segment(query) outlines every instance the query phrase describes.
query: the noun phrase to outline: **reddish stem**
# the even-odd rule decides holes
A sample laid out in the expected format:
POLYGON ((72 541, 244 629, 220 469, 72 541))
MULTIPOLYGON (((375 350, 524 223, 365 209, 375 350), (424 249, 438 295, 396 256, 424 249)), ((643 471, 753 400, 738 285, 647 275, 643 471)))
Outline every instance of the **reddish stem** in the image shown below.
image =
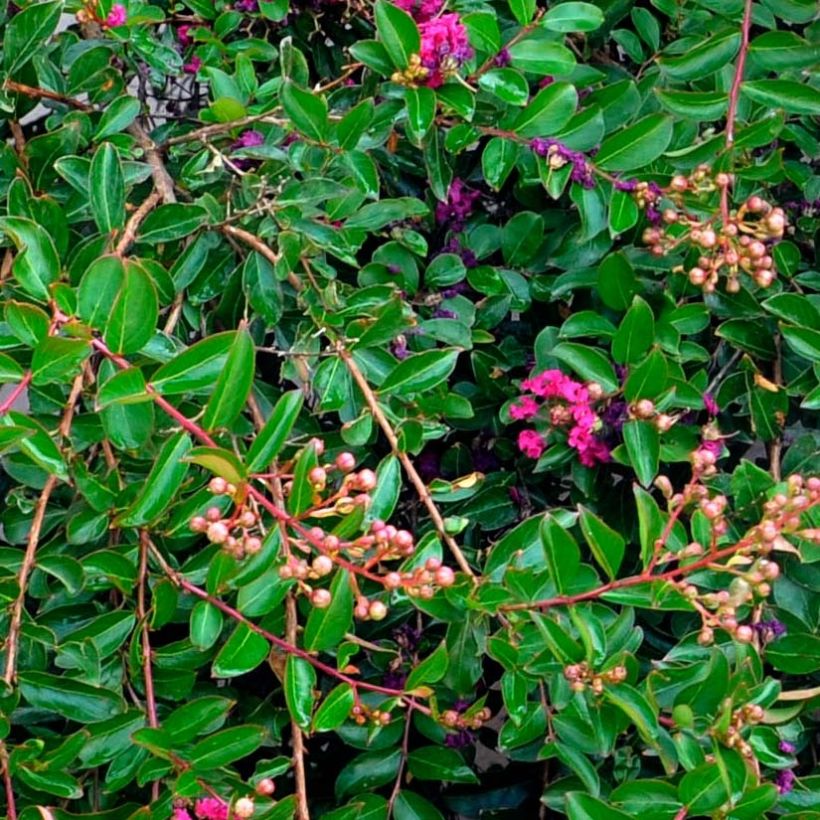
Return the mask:
POLYGON ((734 142, 734 128, 738 103, 748 49, 753 0, 746 0, 741 28, 741 41, 735 73, 729 95, 726 125, 726 145, 730 149, 734 142))
POLYGON ((32 371, 27 371, 21 380, 3 401, 0 405, 0 417, 8 412, 17 400, 25 391, 32 379, 32 371))
POLYGON ((7 810, 7 816, 8 820, 17 820, 17 814, 15 798, 9 765, 8 755, 4 746, 0 743, 0 767, 2 767, 2 774, 6 796, 7 810))

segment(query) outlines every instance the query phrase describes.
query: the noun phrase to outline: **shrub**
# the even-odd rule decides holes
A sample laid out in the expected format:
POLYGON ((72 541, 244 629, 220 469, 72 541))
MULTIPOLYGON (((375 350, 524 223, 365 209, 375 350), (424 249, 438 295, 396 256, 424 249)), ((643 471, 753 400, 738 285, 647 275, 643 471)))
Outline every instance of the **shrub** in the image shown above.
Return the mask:
POLYGON ((0 760, 8 818, 417 818, 567 815, 570 819, 807 816, 820 809, 820 778, 812 773, 820 672, 817 583, 819 548, 820 279, 814 265, 820 182, 806 158, 818 155, 817 27, 809 0, 553 3, 518 0, 234 1, 46 3, 8 4, 3 22, 2 291, 0 438, 6 504, 2 512, 0 760))

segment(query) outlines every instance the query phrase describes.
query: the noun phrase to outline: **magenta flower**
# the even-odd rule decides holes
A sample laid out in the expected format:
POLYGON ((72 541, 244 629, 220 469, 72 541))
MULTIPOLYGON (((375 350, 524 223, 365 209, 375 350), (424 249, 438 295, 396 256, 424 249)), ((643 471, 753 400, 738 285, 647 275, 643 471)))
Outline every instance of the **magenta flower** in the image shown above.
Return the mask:
POLYGON ((480 192, 469 188, 461 179, 455 178, 451 184, 447 194, 447 202, 437 202, 435 215, 438 224, 448 224, 453 231, 459 232, 463 230, 465 221, 472 213, 475 201, 480 197, 480 192))
POLYGON ((537 402, 531 396, 523 396, 518 404, 511 405, 509 409, 511 418, 515 420, 530 420, 537 414, 539 408, 537 402))
POLYGON ((236 0, 234 7, 235 10, 243 13, 256 13, 259 9, 257 0, 236 0))
POLYGON ((524 430, 519 433, 518 440, 519 449, 526 455, 531 458, 536 459, 540 457, 545 448, 545 443, 541 436, 534 430, 524 430))
POLYGON ((420 60, 423 66, 429 70, 427 85, 434 88, 440 86, 448 77, 453 75, 461 65, 473 55, 473 50, 469 44, 466 29, 457 13, 448 13, 419 24, 421 38, 420 60))
POLYGON ((193 819, 187 809, 183 807, 176 807, 172 816, 172 820, 193 820, 193 819))
POLYGON ((785 754, 794 754, 796 751, 796 746, 792 743, 785 740, 781 740, 778 746, 779 750, 785 754))
POLYGON ((112 7, 106 19, 106 26, 112 28, 124 25, 127 19, 127 12, 125 7, 121 4, 115 4, 112 7))
POLYGON ((196 817, 200 820, 227 820, 228 814, 228 805, 219 799, 214 797, 208 797, 197 800, 195 806, 195 811, 196 817))
POLYGON ((791 792, 793 789, 796 778, 793 771, 790 769, 786 769, 777 773, 773 781, 777 788, 780 794, 785 794, 791 792))
POLYGON ((265 140, 263 133, 253 130, 247 130, 242 132, 236 141, 231 145, 232 150, 239 150, 245 148, 250 148, 259 146, 264 144, 265 140))
POLYGON ((571 150, 561 142, 553 139, 535 138, 530 144, 531 149, 538 155, 545 158, 551 169, 558 169, 568 164, 572 165, 571 180, 580 184, 586 188, 594 188, 596 183, 593 170, 586 156, 581 152, 571 150))
POLYGON ((196 75, 202 66, 202 59, 198 56, 193 56, 189 62, 184 64, 182 68, 185 73, 193 74, 196 75))
POLYGON ((178 42, 184 47, 186 47, 192 44, 193 40, 189 33, 192 26, 187 24, 178 27, 176 34, 178 42))
POLYGON ((705 408, 710 416, 714 416, 718 414, 719 408, 714 398, 711 393, 704 393, 703 398, 705 408))
POLYGON ((443 6, 443 0, 394 0, 394 4, 412 16, 419 23, 427 21, 437 15, 443 6))

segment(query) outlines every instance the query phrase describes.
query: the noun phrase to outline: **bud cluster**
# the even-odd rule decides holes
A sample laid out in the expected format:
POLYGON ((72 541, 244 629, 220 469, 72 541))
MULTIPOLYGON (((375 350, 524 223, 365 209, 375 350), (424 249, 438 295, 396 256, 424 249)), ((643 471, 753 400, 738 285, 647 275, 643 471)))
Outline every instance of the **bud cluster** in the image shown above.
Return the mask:
POLYGON ((371 709, 361 702, 352 707, 351 711, 351 715, 355 723, 361 726, 369 723, 375 726, 387 726, 391 721, 392 717, 388 711, 379 709, 371 709))
POLYGON ((765 718, 764 708, 756 704, 747 704, 732 712, 730 722, 724 733, 719 738, 727 747, 736 749, 743 757, 749 759, 754 757, 754 752, 752 747, 743 737, 741 733, 748 727, 758 724, 765 718))
POLYGON ((629 414, 631 418, 651 421, 658 431, 662 433, 666 432, 672 428, 678 419, 665 413, 659 413, 653 401, 646 399, 640 399, 629 407, 629 414))
MULTIPOLYGON (((262 540, 259 533, 259 515, 254 511, 240 503, 231 515, 225 516, 219 508, 215 506, 208 508, 204 516, 194 516, 190 522, 190 529, 195 532, 205 534, 209 541, 222 546, 223 550, 237 559, 258 553, 262 546, 262 540)), ((237 491, 236 486, 219 477, 214 477, 209 483, 209 490, 215 495, 226 495, 233 498, 237 491)))
POLYGON ((602 695, 606 684, 619 684, 627 679, 627 670, 622 664, 604 672, 596 672, 585 662, 566 666, 563 671, 564 677, 568 681, 573 692, 583 692, 588 688, 596 695, 602 695))
POLYGON ((712 174, 708 165, 701 165, 689 176, 675 175, 666 189, 650 190, 640 197, 637 187, 634 194, 639 203, 655 209, 657 224, 644 230, 643 239, 655 256, 662 256, 686 243, 698 249, 698 262, 687 271, 690 282, 708 293, 715 292, 721 273, 726 279, 726 290, 732 294, 740 290, 740 273, 746 273, 762 288, 770 287, 776 275, 771 251, 773 243, 782 238, 786 227, 785 211, 756 195, 748 198, 736 211, 725 216, 714 214, 704 218, 686 211, 685 204, 687 197, 701 198, 719 190, 722 197, 728 197, 728 189, 734 181, 732 175, 724 173, 712 174), (662 191, 663 197, 674 205, 658 211, 662 191))
POLYGON ((461 711, 454 708, 443 711, 439 716, 439 722, 448 729, 456 731, 471 730, 478 730, 489 720, 492 714, 488 707, 483 707, 474 711, 473 710, 461 711))

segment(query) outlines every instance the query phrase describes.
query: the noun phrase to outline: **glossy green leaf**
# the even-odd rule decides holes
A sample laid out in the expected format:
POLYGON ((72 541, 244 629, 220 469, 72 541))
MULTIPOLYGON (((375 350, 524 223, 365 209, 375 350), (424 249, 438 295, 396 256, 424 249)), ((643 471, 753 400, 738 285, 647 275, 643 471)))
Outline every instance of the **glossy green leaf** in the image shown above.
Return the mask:
POLYGON ((212 394, 205 408, 202 421, 203 428, 209 430, 230 425, 241 412, 250 394, 253 381, 255 365, 255 351, 254 344, 247 330, 241 329, 236 332, 228 352, 225 364, 217 380, 212 394))
POLYGON ((353 621, 353 594, 349 575, 347 571, 340 569, 335 573, 330 586, 331 601, 327 607, 319 608, 314 605, 307 619, 304 634, 304 647, 311 651, 318 651, 327 649, 338 644, 349 630, 353 621))
POLYGON ((236 627, 217 655, 213 663, 212 672, 215 677, 226 678, 237 677, 251 671, 264 662, 271 650, 268 641, 244 623, 238 623, 236 627))
POLYGON ((316 686, 316 673, 314 668, 308 661, 290 654, 286 661, 284 685, 285 698, 288 710, 293 720, 301 727, 307 729, 310 725, 314 699, 314 690, 316 686))
POLYGON ((109 233, 122 227, 125 222, 125 182, 121 162, 116 148, 110 143, 104 141, 95 152, 91 162, 89 178, 90 190, 90 203, 98 229, 103 233, 109 233))

